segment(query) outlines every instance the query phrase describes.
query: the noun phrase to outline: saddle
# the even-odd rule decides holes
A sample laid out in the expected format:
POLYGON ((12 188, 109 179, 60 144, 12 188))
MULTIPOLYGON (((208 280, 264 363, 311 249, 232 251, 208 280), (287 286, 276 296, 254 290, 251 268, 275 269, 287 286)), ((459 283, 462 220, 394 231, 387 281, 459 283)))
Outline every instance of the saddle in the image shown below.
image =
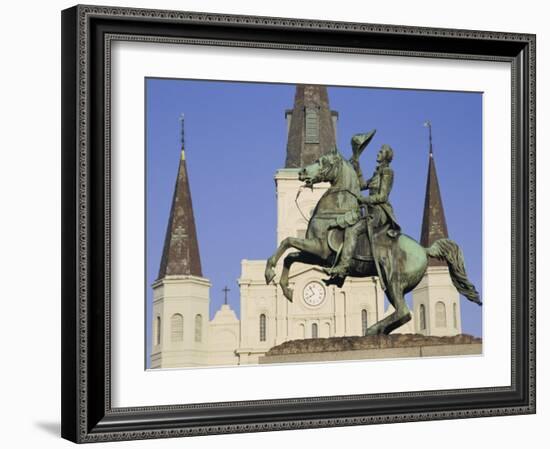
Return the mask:
MULTIPOLYGON (((362 261, 372 261, 373 257, 367 234, 363 233, 359 236, 353 255, 354 259, 362 261)), ((333 228, 328 233, 328 244, 330 248, 338 254, 341 250, 344 239, 344 230, 339 228, 333 228)))

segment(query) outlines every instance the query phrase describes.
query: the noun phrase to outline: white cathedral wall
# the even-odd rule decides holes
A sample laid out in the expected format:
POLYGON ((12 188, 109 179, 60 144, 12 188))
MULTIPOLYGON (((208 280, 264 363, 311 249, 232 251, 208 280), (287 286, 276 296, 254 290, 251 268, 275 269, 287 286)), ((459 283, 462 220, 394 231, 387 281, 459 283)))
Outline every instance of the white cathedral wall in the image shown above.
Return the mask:
POLYGON ((312 282, 318 281, 326 276, 316 267, 307 266, 302 264, 296 264, 292 268, 289 279, 292 287, 294 289, 293 302, 288 304, 288 317, 290 325, 289 339, 313 338, 312 326, 317 325, 317 332, 318 337, 322 337, 324 333, 334 336, 334 320, 335 314, 334 287, 325 288, 325 299, 319 306, 310 306, 304 301, 303 294, 305 286, 312 282))
POLYGON ((235 312, 231 309, 229 305, 223 304, 209 324, 209 342, 208 365, 237 365, 239 361, 236 351, 239 345, 240 337, 240 323, 236 316, 235 312))
POLYGON ((303 237, 307 228, 307 223, 306 219, 309 220, 312 211, 323 194, 329 187, 329 183, 321 183, 313 186, 313 189, 305 188, 299 189, 304 184, 298 178, 298 169, 281 169, 276 172, 275 177, 277 196, 277 246, 285 237, 303 237), (297 195, 300 190, 298 198, 297 195))
POLYGON ((207 364, 209 347, 209 294, 210 282, 204 278, 193 276, 169 276, 153 284, 153 318, 154 328, 152 345, 151 368, 165 368, 187 366, 201 366, 207 364), (174 339, 171 318, 176 314, 183 316, 183 338, 174 339), (161 320, 161 345, 155 345, 157 336, 156 321, 159 316, 161 320), (201 317, 200 333, 197 329, 197 315, 201 317))
POLYGON ((278 313, 277 287, 273 285, 266 285, 264 277, 265 261, 255 261, 243 260, 241 264, 242 269, 239 281, 240 290, 241 318, 240 322, 241 334, 241 340, 237 351, 239 354, 241 363, 257 363, 257 357, 265 352, 278 343, 277 338, 278 333, 284 332, 286 327, 283 319, 284 313, 278 313), (266 314, 266 330, 265 341, 260 341, 260 314, 266 314))
MULTIPOLYGON (((369 326, 384 316, 384 296, 379 284, 372 278, 358 279, 349 277, 342 289, 331 286, 325 288, 325 300, 318 306, 310 306, 304 301, 303 292, 305 286, 314 281, 321 282, 327 276, 318 268, 296 263, 292 268, 289 282, 294 291, 293 302, 288 301, 282 294, 280 287, 273 285, 266 285, 264 280, 265 260, 242 260, 242 275, 239 281, 241 297, 241 318, 240 322, 241 340, 238 350, 241 364, 258 363, 258 357, 264 354, 272 347, 289 340, 312 338, 313 324, 317 325, 319 339, 338 336, 362 336, 362 310, 367 310, 369 326), (260 341, 260 314, 265 314, 267 319, 266 342, 260 341)), ((280 263, 277 267, 278 276, 282 267, 280 263)))
POLYGON ((427 272, 419 284, 413 291, 413 304, 414 316, 417 321, 416 331, 425 335, 442 336, 451 336, 459 334, 462 332, 461 322, 460 297, 451 280, 448 268, 443 266, 436 266, 434 267, 428 267, 427 272), (437 319, 437 303, 444 303, 444 319, 445 323, 443 326, 437 319), (426 325, 425 329, 421 329, 420 310, 420 305, 424 305, 426 313, 426 325), (456 316, 454 312, 456 306, 456 316))

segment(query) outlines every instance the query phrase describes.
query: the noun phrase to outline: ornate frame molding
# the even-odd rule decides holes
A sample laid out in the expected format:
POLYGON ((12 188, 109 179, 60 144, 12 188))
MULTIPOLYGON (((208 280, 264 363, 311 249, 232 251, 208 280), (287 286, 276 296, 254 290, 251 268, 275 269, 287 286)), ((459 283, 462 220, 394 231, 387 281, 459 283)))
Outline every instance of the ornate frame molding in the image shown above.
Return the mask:
POLYGON ((63 208, 62 375, 62 436, 76 442, 90 442, 355 425, 535 413, 535 35, 523 34, 280 18, 92 6, 75 6, 62 13, 63 128, 62 133, 63 208), (111 408, 110 343, 110 85, 111 43, 117 40, 275 49, 504 61, 512 64, 512 261, 512 385, 508 387, 309 398, 130 408, 111 408))

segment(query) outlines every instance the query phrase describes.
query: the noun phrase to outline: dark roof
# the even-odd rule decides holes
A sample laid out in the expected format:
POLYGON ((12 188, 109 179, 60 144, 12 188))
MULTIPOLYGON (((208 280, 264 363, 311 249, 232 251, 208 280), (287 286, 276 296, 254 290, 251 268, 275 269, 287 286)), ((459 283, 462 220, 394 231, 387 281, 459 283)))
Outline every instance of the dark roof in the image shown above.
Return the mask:
POLYGON ((163 253, 159 270, 158 279, 171 275, 192 275, 202 277, 202 273, 198 243, 194 218, 191 195, 185 158, 185 153, 182 149, 169 219, 167 227, 163 253))
MULTIPOLYGON (((421 236, 421 245, 427 248, 433 244, 436 240, 443 238, 448 238, 448 233, 436 170, 435 163, 432 152, 430 152, 424 209, 421 236)), ((446 262, 433 258, 429 258, 428 266, 446 266, 446 262)))
POLYGON ((287 145, 285 168, 298 168, 313 163, 321 156, 328 153, 336 144, 335 131, 332 116, 337 114, 330 111, 327 89, 325 86, 311 85, 297 85, 296 90, 293 109, 286 111, 285 115, 291 114, 287 145), (318 128, 318 136, 306 142, 306 109, 317 112, 318 128))

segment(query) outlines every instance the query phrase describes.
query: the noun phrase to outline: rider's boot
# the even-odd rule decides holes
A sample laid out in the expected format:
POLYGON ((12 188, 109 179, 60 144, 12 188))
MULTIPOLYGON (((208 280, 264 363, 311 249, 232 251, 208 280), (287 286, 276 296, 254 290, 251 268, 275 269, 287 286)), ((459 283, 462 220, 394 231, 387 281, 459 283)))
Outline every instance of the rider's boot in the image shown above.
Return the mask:
POLYGON ((348 273, 351 265, 353 248, 355 247, 355 244, 349 241, 349 240, 344 242, 344 247, 343 247, 340 259, 336 266, 328 270, 328 274, 335 277, 345 277, 348 273))
POLYGON ((348 274, 350 269, 353 256, 359 233, 361 229, 361 223, 357 223, 356 225, 346 229, 345 237, 341 254, 337 265, 332 268, 325 270, 332 278, 339 278, 343 281, 348 274))

